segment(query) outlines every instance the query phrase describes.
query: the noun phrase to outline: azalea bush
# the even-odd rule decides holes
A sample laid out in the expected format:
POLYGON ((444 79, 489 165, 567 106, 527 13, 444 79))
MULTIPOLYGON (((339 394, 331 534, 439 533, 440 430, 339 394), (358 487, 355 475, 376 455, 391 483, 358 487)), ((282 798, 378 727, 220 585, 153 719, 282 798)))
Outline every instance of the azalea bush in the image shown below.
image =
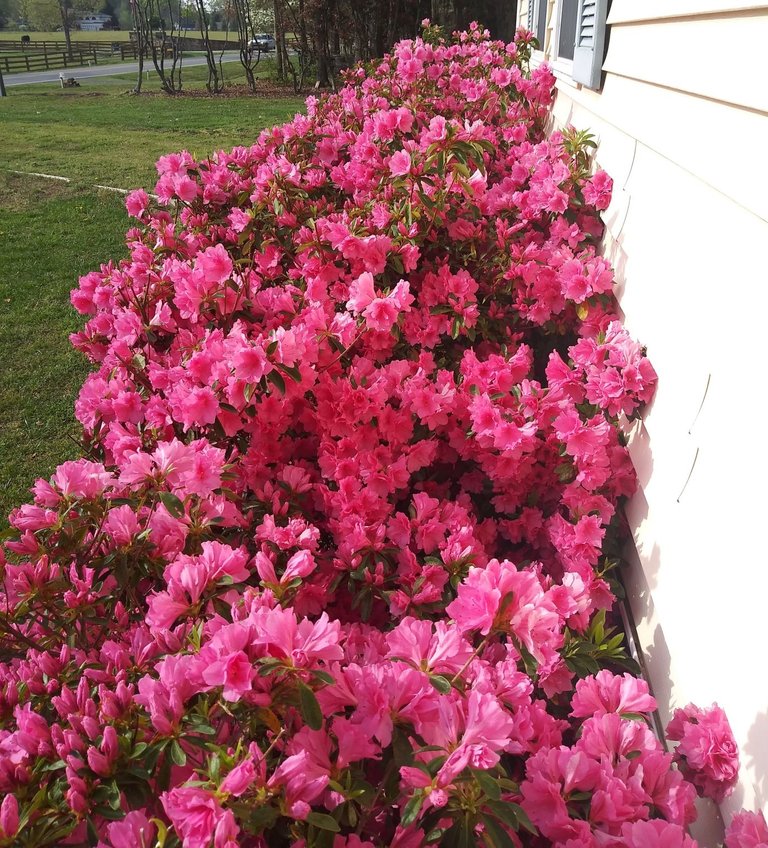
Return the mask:
POLYGON ((529 72, 530 35, 504 46, 476 28, 446 43, 432 27, 370 68, 353 70, 340 93, 308 102, 308 113, 261 135, 255 144, 197 162, 186 151, 161 158, 154 201, 142 190, 128 196, 130 259, 84 276, 71 301, 89 320, 72 341, 95 365, 75 405, 84 430, 84 454, 34 485, 34 501, 14 511, 4 556, 0 696, 0 845, 369 848, 424 846, 687 846, 697 790, 722 797, 735 783, 738 760, 727 723, 691 709, 676 719, 679 754, 668 754, 647 721, 656 703, 626 654, 613 615, 621 501, 635 490, 635 475, 618 425, 651 398, 657 378, 643 351, 619 323, 611 268, 596 248, 612 184, 605 172, 591 173, 589 135, 545 132, 554 79, 545 65, 529 72))

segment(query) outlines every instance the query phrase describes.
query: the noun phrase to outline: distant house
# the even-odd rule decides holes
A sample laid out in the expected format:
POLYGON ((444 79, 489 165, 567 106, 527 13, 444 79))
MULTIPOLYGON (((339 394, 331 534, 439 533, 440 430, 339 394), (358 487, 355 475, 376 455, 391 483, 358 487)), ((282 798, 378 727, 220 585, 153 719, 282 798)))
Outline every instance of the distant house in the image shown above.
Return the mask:
POLYGON ((112 16, 104 13, 88 13, 76 21, 77 28, 84 31, 100 31, 110 27, 112 24, 112 16))

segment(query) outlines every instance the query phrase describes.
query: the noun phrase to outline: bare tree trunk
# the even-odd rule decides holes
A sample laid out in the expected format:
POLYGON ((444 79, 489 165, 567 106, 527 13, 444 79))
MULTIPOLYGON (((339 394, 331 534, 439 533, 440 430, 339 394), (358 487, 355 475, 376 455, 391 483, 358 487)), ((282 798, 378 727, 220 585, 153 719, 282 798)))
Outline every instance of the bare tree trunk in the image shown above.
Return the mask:
POLYGON ((223 87, 213 50, 211 46, 208 23, 207 14, 203 0, 195 0, 195 4, 197 12, 206 60, 208 71, 208 79, 206 83, 206 87, 209 93, 216 94, 220 93, 223 89, 223 87))
POLYGON ((274 0, 275 39, 276 41, 276 60, 278 79, 285 80, 285 64, 284 60, 285 46, 283 22, 281 13, 280 0, 274 0))
POLYGON ((69 0, 59 0, 58 5, 62 22, 62 26, 65 38, 67 55, 71 61, 73 57, 70 26, 69 11, 70 5, 69 0))
POLYGON ((143 17, 139 14, 138 0, 131 0, 130 5, 132 18, 136 35, 136 39, 135 43, 137 54, 138 69, 136 83, 133 91, 137 94, 141 93, 143 78, 145 53, 147 48, 147 34, 144 24, 143 17))
POLYGON ((254 94, 256 89, 254 69, 259 62, 261 55, 260 48, 255 50, 256 58, 254 62, 254 50, 249 46, 254 34, 250 0, 233 0, 237 26, 240 49, 240 62, 244 69, 249 90, 254 94))
POLYGON ((328 9, 326 4, 315 0, 313 10, 313 31, 314 49, 316 57, 316 81, 318 86, 326 87, 330 86, 329 75, 329 58, 327 24, 328 9))
POLYGON ((182 90, 182 68, 183 62, 180 25, 181 0, 177 4, 175 9, 172 4, 173 0, 167 0, 163 5, 163 0, 135 0, 135 4, 144 34, 144 46, 151 58, 163 89, 167 94, 174 95, 182 90), (165 28, 166 19, 170 21, 170 34, 163 28, 160 40, 155 38, 153 23, 159 20, 165 28))

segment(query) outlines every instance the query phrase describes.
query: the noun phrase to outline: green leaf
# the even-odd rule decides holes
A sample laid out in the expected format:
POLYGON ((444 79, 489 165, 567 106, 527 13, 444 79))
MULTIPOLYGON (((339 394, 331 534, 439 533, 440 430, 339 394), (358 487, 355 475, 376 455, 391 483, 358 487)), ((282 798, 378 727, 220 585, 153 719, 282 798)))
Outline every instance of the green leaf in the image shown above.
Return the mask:
POLYGON ((395 727, 393 731, 392 740, 392 751, 395 764, 399 767, 412 764, 414 759, 412 746, 407 737, 399 728, 395 727))
POLYGON ((296 382, 301 382, 301 374, 299 368, 295 366, 288 366, 281 363, 274 363, 275 367, 281 371, 284 374, 290 377, 296 382))
POLYGON ((495 817, 516 831, 521 827, 533 834, 537 836, 538 832, 530 820, 524 809, 517 804, 511 802, 499 801, 488 801, 485 806, 495 817))
POLYGON ((323 724, 323 718, 320 706, 314 693, 310 687, 302 681, 298 681, 298 687, 301 713, 307 725, 313 730, 320 730, 323 724))
POLYGON ((184 504, 177 496, 170 492, 161 492, 159 496, 161 501, 171 516, 177 519, 182 518, 185 514, 184 504))
POLYGON ((108 820, 113 821, 121 820, 125 817, 125 813, 120 809, 113 809, 110 807, 101 805, 93 807, 93 811, 102 817, 108 820))
MULTIPOLYGON (((434 778, 447 760, 447 755, 439 756, 432 759, 427 763, 425 767, 430 776, 434 778)), ((421 768, 424 765, 420 763, 418 764, 421 768)))
POLYGON ((493 801, 499 801, 501 796, 501 789, 496 779, 486 771, 477 769, 472 771, 473 775, 483 792, 493 801))
POLYGON ((271 806, 258 808, 250 813, 246 821, 248 831, 260 832, 270 827, 276 822, 279 817, 278 811, 271 806))
POLYGON ((268 381, 273 383, 281 393, 281 394, 285 394, 286 390, 286 386, 285 381, 281 374, 275 370, 271 370, 266 376, 268 381))
POLYGON ((332 675, 327 672, 320 670, 313 670, 312 675, 317 679, 327 685, 334 685, 336 681, 332 675))
POLYGON ((430 674, 429 677, 430 682, 435 689, 441 694, 445 695, 449 694, 452 688, 451 682, 445 676, 434 674, 430 674))
POLYGON ((483 815, 481 817, 485 829, 484 840, 490 848, 515 848, 515 844, 507 832, 491 816, 483 815))
POLYGON ((411 797, 404 808, 400 823, 402 827, 408 827, 416 821, 424 801, 424 796, 421 792, 411 797))
POLYGON ((186 755, 179 743, 177 739, 172 739, 170 746, 170 756, 171 760, 175 765, 180 766, 186 765, 187 759, 186 755))
POLYGON ((473 828, 466 817, 461 820, 457 820, 444 835, 443 839, 441 843, 441 848, 476 848, 475 844, 473 828))
POLYGON ((635 721, 645 722, 645 716, 639 713, 631 712, 624 712, 619 715, 623 719, 635 721))
POLYGON ((310 824, 322 830, 330 831, 336 833, 340 831, 340 827, 337 821, 331 816, 327 814, 312 811, 307 816, 306 821, 310 824))

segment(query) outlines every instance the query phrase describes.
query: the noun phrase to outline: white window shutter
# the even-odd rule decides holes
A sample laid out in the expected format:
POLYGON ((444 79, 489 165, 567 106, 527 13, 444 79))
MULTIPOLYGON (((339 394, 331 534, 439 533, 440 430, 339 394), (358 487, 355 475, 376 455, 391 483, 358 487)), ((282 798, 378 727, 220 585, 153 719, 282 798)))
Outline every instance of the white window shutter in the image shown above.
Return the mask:
POLYGON ((528 0, 527 19, 527 27, 528 31, 533 32, 534 30, 534 20, 535 4, 534 0, 528 0))
POLYGON ((600 89, 602 65, 604 54, 608 0, 579 0, 575 46, 572 75, 573 79, 592 89, 600 89))

